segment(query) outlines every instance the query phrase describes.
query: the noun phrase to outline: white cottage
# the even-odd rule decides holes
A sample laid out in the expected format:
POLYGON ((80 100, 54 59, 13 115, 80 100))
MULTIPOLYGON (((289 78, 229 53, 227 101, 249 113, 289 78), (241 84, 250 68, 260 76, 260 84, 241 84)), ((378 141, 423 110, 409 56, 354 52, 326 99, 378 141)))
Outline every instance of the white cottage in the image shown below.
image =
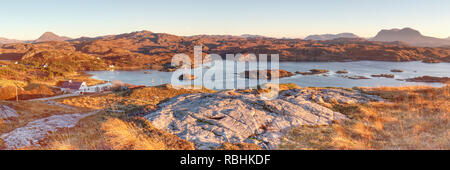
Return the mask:
POLYGON ((85 82, 74 82, 70 80, 63 82, 63 83, 61 87, 61 91, 63 91, 65 93, 72 93, 81 94, 85 92, 88 92, 89 87, 87 86, 85 82))

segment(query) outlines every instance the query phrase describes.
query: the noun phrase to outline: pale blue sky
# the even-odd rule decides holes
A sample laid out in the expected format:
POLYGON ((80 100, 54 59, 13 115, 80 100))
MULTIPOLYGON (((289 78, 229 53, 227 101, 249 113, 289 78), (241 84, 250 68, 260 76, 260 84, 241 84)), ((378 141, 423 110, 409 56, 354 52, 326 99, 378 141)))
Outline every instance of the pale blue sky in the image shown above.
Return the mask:
POLYGON ((57 34, 76 38, 82 36, 96 36, 123 33, 144 30, 169 33, 179 35, 214 34, 222 34, 239 35, 247 33, 278 37, 289 37, 302 38, 311 34, 351 32, 364 37, 373 37, 380 29, 411 27, 420 31, 425 35, 445 38, 450 36, 450 1, 446 0, 311 0, 223 0, 219 1, 209 0, 164 0, 158 1, 142 0, 9 0, 1 0, 0 5, 0 37, 5 37, 19 39, 37 39, 44 31, 51 31, 57 34))

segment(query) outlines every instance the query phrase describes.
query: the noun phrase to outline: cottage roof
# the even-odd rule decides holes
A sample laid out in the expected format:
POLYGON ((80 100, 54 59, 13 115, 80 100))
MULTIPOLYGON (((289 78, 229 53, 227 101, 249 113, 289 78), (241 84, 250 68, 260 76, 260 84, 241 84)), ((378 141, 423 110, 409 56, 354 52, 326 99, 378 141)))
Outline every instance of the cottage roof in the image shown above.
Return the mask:
POLYGON ((84 82, 79 82, 65 81, 64 83, 63 81, 62 88, 69 88, 75 90, 79 90, 82 85, 84 82))

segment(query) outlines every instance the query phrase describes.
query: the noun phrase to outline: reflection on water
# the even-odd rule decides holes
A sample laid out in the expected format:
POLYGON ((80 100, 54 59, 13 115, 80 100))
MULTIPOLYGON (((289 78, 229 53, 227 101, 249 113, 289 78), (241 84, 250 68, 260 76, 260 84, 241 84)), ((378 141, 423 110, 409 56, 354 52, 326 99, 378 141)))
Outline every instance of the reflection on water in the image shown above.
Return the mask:
MULTIPOLYGON (((436 63, 432 64, 419 62, 390 62, 368 61, 359 61, 357 62, 281 62, 279 67, 290 72, 303 71, 307 71, 311 69, 326 69, 331 72, 321 75, 297 75, 290 77, 280 79, 279 83, 294 83, 301 86, 322 87, 344 87, 367 86, 375 87, 376 86, 393 86, 420 85, 443 86, 439 83, 421 83, 400 81, 396 79, 403 79, 424 76, 450 77, 450 63, 436 63), (371 79, 355 80, 345 78, 334 72, 345 69, 349 71, 348 76, 362 76, 370 77, 371 79), (376 74, 386 74, 386 73, 395 75, 394 79, 379 77, 381 78, 374 78, 369 76, 376 74), (400 73, 393 73, 389 71, 393 69, 399 69, 404 71, 400 73)), ((119 80, 123 82, 138 85, 142 85, 153 86, 163 84, 171 83, 172 72, 162 72, 154 70, 140 70, 141 71, 91 71, 87 73, 94 75, 93 78, 104 80, 119 80), (144 73, 150 71, 150 73, 144 73)), ((236 74, 225 74, 225 82, 234 79, 235 81, 244 79, 236 74)), ((189 80, 183 83, 186 84, 191 83, 189 80)), ((244 86, 244 85, 236 83, 237 86, 244 86)), ((215 69, 213 67, 209 69, 215 69)))

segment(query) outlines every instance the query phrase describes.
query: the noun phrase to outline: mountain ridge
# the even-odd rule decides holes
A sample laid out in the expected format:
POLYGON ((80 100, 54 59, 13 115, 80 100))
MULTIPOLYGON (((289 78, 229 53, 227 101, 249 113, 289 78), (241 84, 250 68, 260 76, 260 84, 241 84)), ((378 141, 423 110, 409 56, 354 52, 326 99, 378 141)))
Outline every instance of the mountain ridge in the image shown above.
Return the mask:
POLYGON ((360 37, 352 33, 341 33, 337 34, 322 34, 310 35, 305 38, 305 40, 330 40, 338 38, 360 38, 360 37))
POLYGON ((22 43, 26 41, 21 40, 11 39, 0 37, 0 44, 4 44, 17 43, 22 43))
POLYGON ((91 64, 84 63, 75 66, 80 70, 98 70, 107 69, 109 65, 114 65, 116 69, 152 69, 166 71, 174 70, 170 65, 173 55, 183 53, 192 58, 195 46, 201 46, 204 54, 218 54, 224 58, 227 54, 247 54, 251 53, 260 54, 279 54, 279 60, 292 62, 315 61, 327 62, 338 61, 359 61, 363 60, 380 61, 397 61, 450 62, 450 48, 431 48, 413 47, 400 42, 383 42, 371 41, 361 38, 337 38, 332 40, 314 41, 299 39, 252 38, 238 36, 215 36, 211 35, 179 36, 163 33, 155 33, 148 31, 137 31, 135 32, 91 38, 74 39, 67 41, 51 41, 36 43, 8 44, 0 45, 0 59, 18 60, 32 63, 49 64, 52 60, 62 63, 70 61, 74 63, 83 61, 91 64))
POLYGON ((439 47, 446 46, 450 45, 450 40, 448 39, 443 39, 432 37, 422 35, 419 31, 408 27, 401 29, 396 28, 392 29, 384 29, 378 32, 376 36, 369 40, 375 41, 386 42, 390 42, 399 41, 404 42, 413 46, 426 47, 439 47))

